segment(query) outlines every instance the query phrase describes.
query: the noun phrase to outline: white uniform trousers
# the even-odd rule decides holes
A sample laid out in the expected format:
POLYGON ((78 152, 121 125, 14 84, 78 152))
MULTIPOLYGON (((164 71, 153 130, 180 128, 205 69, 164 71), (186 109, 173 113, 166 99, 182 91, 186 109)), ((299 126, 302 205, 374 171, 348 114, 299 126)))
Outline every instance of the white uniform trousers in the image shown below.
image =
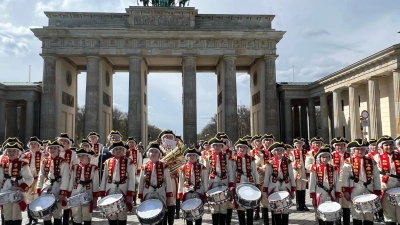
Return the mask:
POLYGON ((3 207, 3 212, 5 221, 20 220, 22 220, 22 215, 20 207, 18 203, 10 203, 8 204, 4 204, 3 207))
POLYGON ((388 199, 387 194, 388 193, 385 193, 381 200, 381 202, 383 210, 384 218, 385 222, 387 222, 400 223, 400 207, 391 205, 388 199))
POLYGON ((346 198, 344 198, 344 194, 342 191, 341 195, 341 199, 340 197, 338 202, 342 207, 343 208, 350 208, 351 206, 351 202, 346 200, 346 198))
POLYGON ((73 222, 81 224, 84 221, 91 221, 92 219, 92 214, 90 211, 90 203, 89 205, 85 205, 72 208, 71 208, 73 220, 73 222))
POLYGON ((299 191, 306 190, 306 188, 307 182, 301 179, 297 179, 295 182, 296 184, 296 190, 299 191))

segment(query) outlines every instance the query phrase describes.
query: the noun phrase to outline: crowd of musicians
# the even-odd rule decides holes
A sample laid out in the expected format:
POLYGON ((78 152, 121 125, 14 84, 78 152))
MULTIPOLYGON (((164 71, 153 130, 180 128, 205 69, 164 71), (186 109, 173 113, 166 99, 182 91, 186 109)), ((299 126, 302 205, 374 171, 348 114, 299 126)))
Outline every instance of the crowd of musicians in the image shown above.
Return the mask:
MULTIPOLYGON (((162 203, 162 217, 156 224, 173 225, 175 219, 179 219, 181 209, 189 201, 195 199, 208 206, 211 211, 213 225, 231 225, 232 213, 236 211, 240 225, 252 225, 254 221, 262 219, 264 225, 289 225, 289 203, 295 198, 296 211, 310 211, 306 205, 306 199, 311 198, 319 224, 341 223, 345 225, 350 225, 350 214, 354 225, 372 225, 375 220, 390 225, 400 224, 400 207, 394 203, 400 192, 393 191, 400 186, 400 154, 397 149, 400 144, 400 137, 393 139, 388 136, 368 140, 360 139, 349 141, 342 137, 336 137, 327 143, 320 137, 315 137, 308 141, 298 137, 288 144, 277 141, 272 134, 246 136, 232 142, 224 132, 219 132, 211 139, 187 147, 181 139, 170 130, 163 130, 157 140, 149 143, 147 148, 143 149, 142 144, 130 136, 125 141, 119 131, 111 131, 108 137, 108 143, 104 146, 98 142, 101 136, 93 131, 80 144, 75 144, 73 139, 66 133, 62 133, 53 140, 42 140, 33 136, 26 145, 16 138, 10 137, 2 145, 3 153, 0 157, 0 179, 1 183, 0 198, 2 224, 7 225, 22 225, 22 212, 26 212, 29 218, 28 225, 38 223, 38 218, 32 211, 30 204, 47 194, 55 197, 57 206, 46 218, 42 218, 45 225, 67 225, 71 220, 74 225, 80 224, 91 225, 92 213, 102 199, 117 193, 123 196, 124 207, 116 213, 106 215, 110 225, 127 225, 127 214, 148 200, 157 199, 162 203), (323 210, 322 204, 340 203, 341 212, 337 221, 325 220, 319 209, 323 210), (361 212, 358 203, 353 200, 368 194, 378 195, 378 203, 368 199, 365 204, 379 205, 379 209, 370 213, 361 212), (87 204, 69 207, 68 199, 84 192, 89 194, 91 201, 87 204), (250 199, 240 198, 238 188, 250 184, 244 192, 250 199), (252 200, 257 193, 251 191, 255 187, 262 195, 254 206, 252 200), (222 190, 225 194, 216 198, 209 192, 214 189, 222 190), (22 195, 18 201, 6 202, 8 196, 17 196, 16 192, 22 195), (177 148, 183 157, 171 155, 177 148), (306 196, 306 189, 309 189, 310 196, 306 196), (279 204, 284 206, 278 210, 279 204)), ((189 225, 202 225, 201 211, 196 217, 185 221, 189 225)))

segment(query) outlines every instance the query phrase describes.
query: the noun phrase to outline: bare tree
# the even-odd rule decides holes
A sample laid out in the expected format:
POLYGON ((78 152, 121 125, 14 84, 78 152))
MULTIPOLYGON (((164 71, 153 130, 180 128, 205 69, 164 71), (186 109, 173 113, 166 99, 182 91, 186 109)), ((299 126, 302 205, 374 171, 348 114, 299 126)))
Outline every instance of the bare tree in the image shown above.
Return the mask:
POLYGON ((118 108, 114 107, 112 117, 113 117, 112 121, 113 125, 112 123, 113 130, 118 130, 121 134, 123 137, 123 139, 127 139, 128 135, 128 125, 127 127, 128 121, 128 116, 126 112, 124 112, 118 108))
POLYGON ((244 105, 240 105, 239 107, 238 105, 238 137, 242 137, 246 135, 250 135, 251 131, 249 130, 251 129, 250 122, 250 109, 244 105))
POLYGON ((214 115, 214 116, 210 118, 210 122, 204 127, 198 136, 198 140, 207 140, 209 139, 217 133, 217 114, 214 115))
POLYGON ((75 124, 76 122, 75 131, 76 136, 75 138, 76 143, 79 143, 83 140, 81 139, 85 139, 87 134, 84 134, 84 130, 85 112, 85 106, 78 106, 77 115, 76 114, 76 119, 75 124))
POLYGON ((148 125, 148 140, 149 142, 154 141, 156 140, 158 136, 162 131, 161 129, 153 125, 149 124, 148 125))

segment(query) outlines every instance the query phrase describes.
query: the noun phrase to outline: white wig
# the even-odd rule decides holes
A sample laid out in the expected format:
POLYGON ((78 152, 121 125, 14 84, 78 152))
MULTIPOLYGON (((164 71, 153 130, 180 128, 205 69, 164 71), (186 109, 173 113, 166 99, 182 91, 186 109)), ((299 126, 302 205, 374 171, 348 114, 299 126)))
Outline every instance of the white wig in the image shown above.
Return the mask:
MULTIPOLYGON (((382 149, 382 145, 387 142, 392 142, 394 145, 394 141, 392 140, 385 140, 387 141, 383 141, 378 144, 378 148, 381 149, 382 149)), ((396 147, 396 146, 395 145, 395 147, 396 147)))
POLYGON ((150 158, 150 154, 149 156, 151 150, 154 150, 152 149, 159 151, 159 158, 161 158, 163 154, 161 150, 157 148, 149 148, 146 153, 147 158, 150 158))

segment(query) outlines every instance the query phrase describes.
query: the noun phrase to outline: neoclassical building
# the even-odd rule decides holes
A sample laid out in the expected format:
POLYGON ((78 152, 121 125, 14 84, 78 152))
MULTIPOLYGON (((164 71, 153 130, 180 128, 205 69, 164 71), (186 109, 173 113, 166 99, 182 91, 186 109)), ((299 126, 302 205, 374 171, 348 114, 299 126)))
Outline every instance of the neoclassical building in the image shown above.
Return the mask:
POLYGON ((118 71, 129 72, 129 81, 128 134, 145 143, 149 142, 147 138, 148 106, 147 101, 147 75, 153 72, 181 72, 183 91, 183 140, 190 142, 197 140, 197 129, 196 76, 198 72, 211 72, 217 75, 217 95, 215 99, 217 107, 218 130, 226 132, 233 141, 238 138, 236 72, 248 73, 250 77, 251 134, 273 133, 278 139, 290 143, 295 136, 309 138, 318 134, 326 140, 335 136, 344 136, 350 139, 364 135, 368 138, 375 138, 383 134, 395 136, 400 135, 400 79, 399 74, 400 58, 400 45, 393 46, 311 83, 277 83, 275 61, 277 57, 277 45, 286 32, 272 29, 273 15, 249 15, 199 14, 197 9, 188 7, 128 7, 124 13, 62 12, 45 12, 49 25, 31 30, 42 43, 43 71, 43 81, 39 83, 4 83, 0 85, 0 129, 0 142, 7 136, 18 136, 26 142, 31 135, 37 135, 42 139, 51 139, 63 131, 75 136, 75 123, 77 111, 77 77, 82 71, 87 73, 85 111, 85 134, 95 130, 102 136, 101 142, 106 142, 106 137, 112 128, 113 74, 118 71), (360 113, 363 109, 369 111, 369 126, 360 131, 360 113))

